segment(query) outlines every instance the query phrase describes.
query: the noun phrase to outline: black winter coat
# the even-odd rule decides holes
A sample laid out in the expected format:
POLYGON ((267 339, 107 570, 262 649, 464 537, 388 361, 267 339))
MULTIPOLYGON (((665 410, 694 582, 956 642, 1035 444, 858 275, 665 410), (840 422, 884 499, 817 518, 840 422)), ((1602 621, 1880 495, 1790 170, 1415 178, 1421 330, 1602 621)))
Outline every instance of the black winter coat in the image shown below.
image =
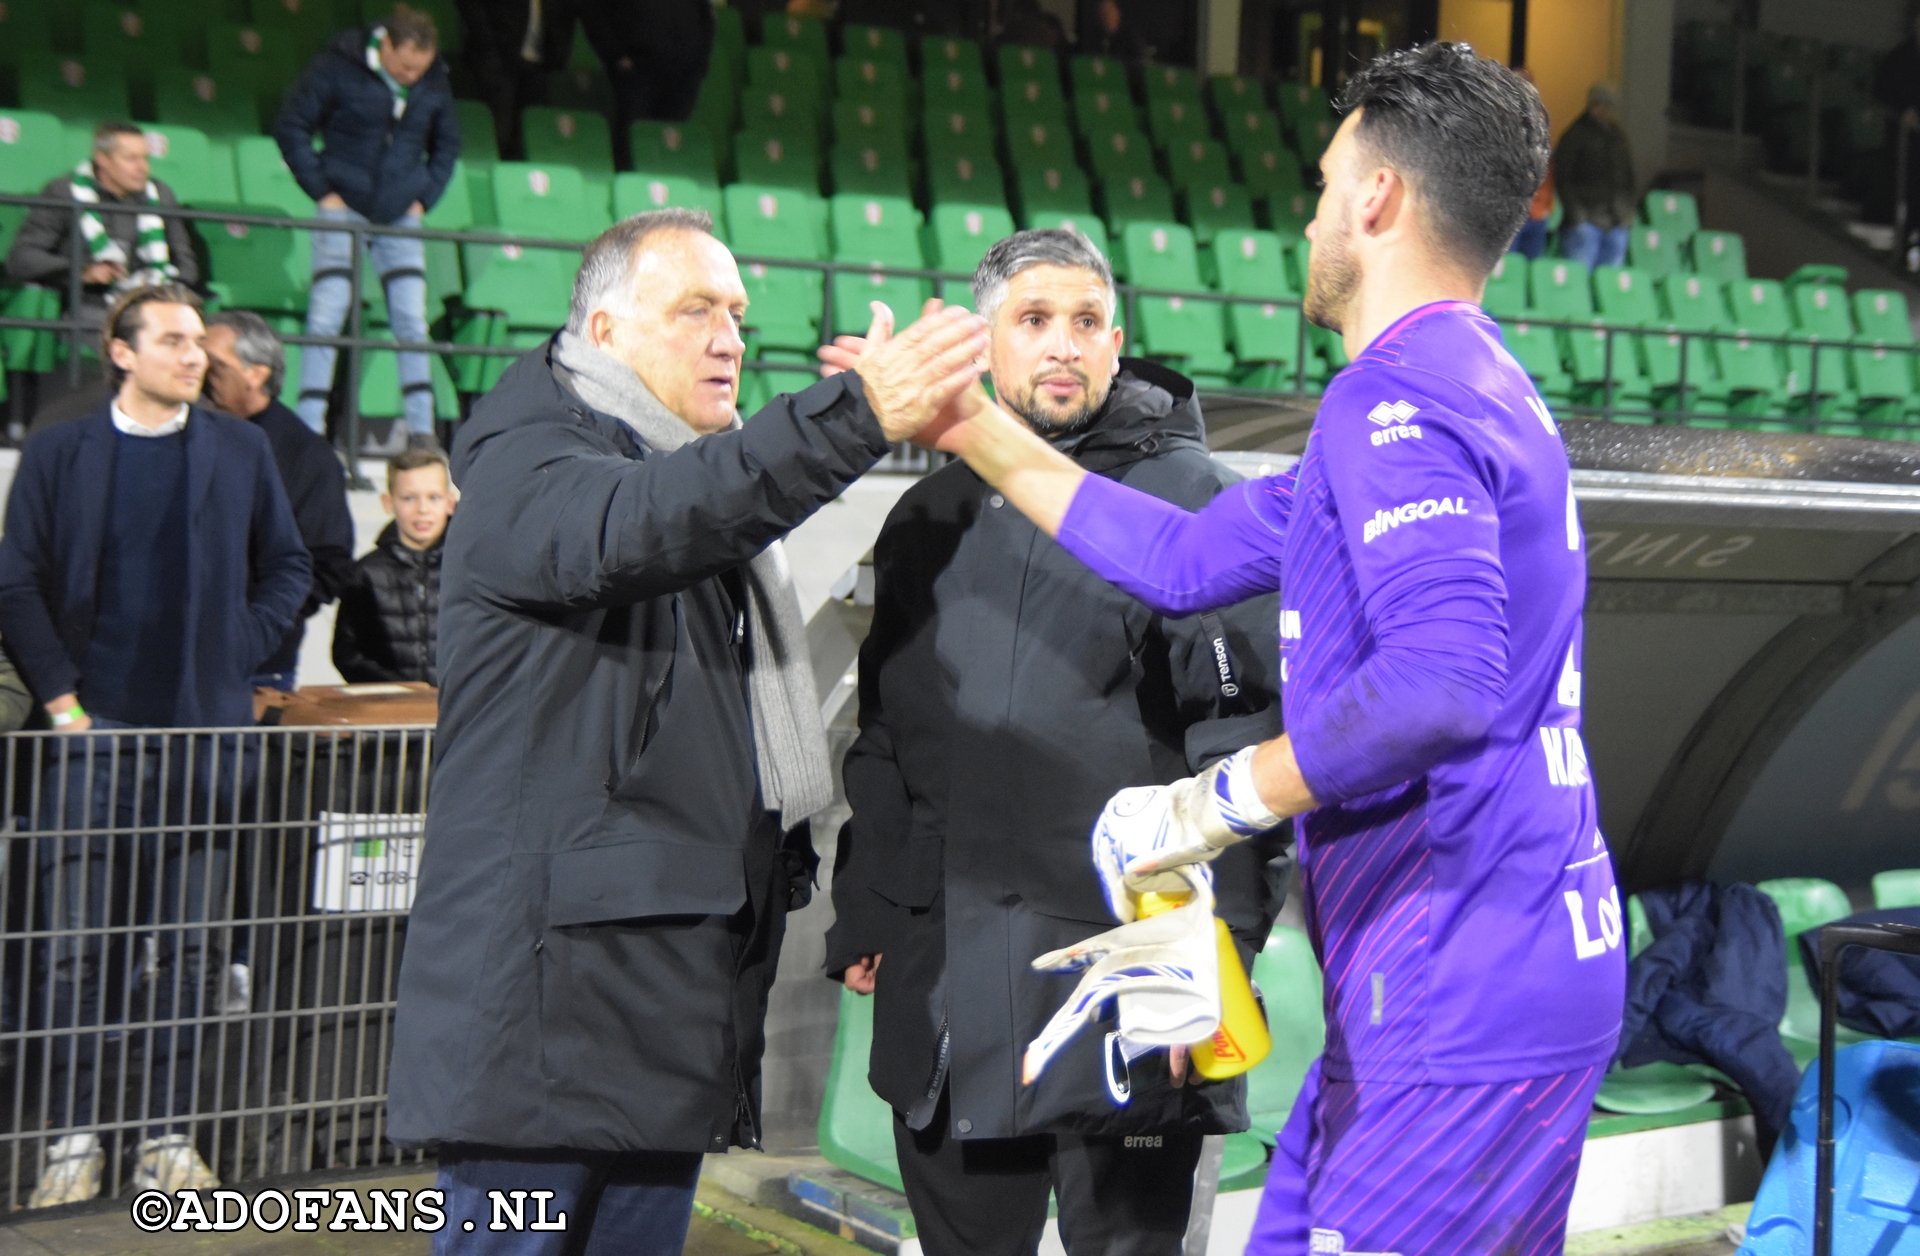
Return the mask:
MULTIPOLYGON (((870 1082, 898 1112, 929 1116, 939 1089, 943 1024, 954 1137, 998 1138, 1050 1131, 1113 1134, 1182 1127, 1218 1133, 1247 1129, 1244 1081, 1175 1090, 1166 1081, 1163 1052, 1135 1064, 1132 1101, 1123 1109, 1108 1096, 1101 1048, 1112 1021, 1086 1026, 1031 1088, 1019 1085, 1021 1053, 1071 992, 1077 976, 1034 973, 1031 959, 1115 926, 1090 859, 1089 832, 1108 799, 1120 788, 1175 781, 1244 746, 1278 735, 1276 591, 1215 616, 1168 620, 1101 580, 957 462, 910 488, 891 513, 875 549, 876 615, 860 656, 860 733, 843 769, 853 816, 841 833, 832 889, 838 919, 826 939, 830 977, 863 955, 880 952, 870 1082), (1212 642, 1221 630, 1240 695, 1224 695, 1212 642)), ((1163 499, 1196 509, 1238 478, 1208 457, 1191 382, 1163 368, 1128 359, 1102 414, 1088 430, 1055 443, 1085 467, 1163 499)), ((1284 849, 1278 836, 1232 848, 1214 864, 1219 907, 1248 957, 1264 943, 1280 901, 1267 864, 1284 849)))
POLYGON ((354 526, 347 500, 344 472, 331 444, 277 399, 249 420, 266 434, 302 540, 313 562, 312 584, 298 621, 260 671, 278 673, 296 671, 308 617, 335 599, 357 578, 353 556, 354 526))
POLYGON ((421 681, 437 685, 435 663, 444 537, 425 551, 412 549, 401 540, 396 523, 389 523, 379 535, 374 549, 359 561, 356 581, 342 592, 332 648, 333 663, 348 683, 421 681))
POLYGON ((331 191, 374 224, 394 224, 415 200, 430 210, 446 189, 462 146, 446 63, 439 57, 409 91, 405 112, 398 120, 392 116, 393 96, 383 79, 365 64, 369 27, 346 30, 309 63, 285 96, 271 131, 300 187, 317 202, 331 191), (318 134, 325 146, 316 154, 311 143, 318 134))
POLYGON ((832 499, 890 449, 854 375, 840 375, 770 403, 739 430, 706 436, 668 454, 650 453, 623 422, 587 407, 553 379, 549 343, 515 363, 458 432, 451 467, 463 497, 444 544, 440 716, 421 876, 400 977, 389 1109, 391 1138, 404 1144, 473 1143, 510 1147, 702 1152, 758 1143, 758 1077, 766 1006, 788 908, 810 878, 804 825, 784 839, 760 804, 742 668, 751 640, 736 643, 732 625, 745 590, 736 569, 832 499))

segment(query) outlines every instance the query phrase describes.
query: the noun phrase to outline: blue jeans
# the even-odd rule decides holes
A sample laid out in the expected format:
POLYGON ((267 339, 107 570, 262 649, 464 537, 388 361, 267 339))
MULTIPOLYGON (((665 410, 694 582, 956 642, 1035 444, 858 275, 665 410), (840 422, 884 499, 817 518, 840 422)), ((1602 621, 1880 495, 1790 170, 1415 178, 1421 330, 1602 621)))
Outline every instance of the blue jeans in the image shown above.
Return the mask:
POLYGON ((699 1153, 551 1151, 473 1146, 448 1146, 440 1152, 437 1185, 445 1193, 446 1224, 433 1236, 432 1256, 678 1256, 685 1244, 701 1162, 699 1153), (565 1229, 533 1230, 542 1202, 527 1196, 523 1203, 526 1230, 489 1231, 494 1213, 489 1191, 505 1192, 553 1192, 543 1205, 549 1226, 565 1213, 565 1229))
MULTIPOLYGON (((425 261, 423 241, 391 236, 366 236, 367 251, 384 288, 393 333, 396 340, 417 342, 427 340, 425 261)), ((339 336, 346 325, 351 293, 352 237, 346 233, 315 232, 312 241, 313 274, 306 331, 312 336, 339 336)), ((298 414, 313 430, 324 434, 328 397, 333 379, 336 351, 330 347, 306 346, 301 353, 301 386, 298 414)), ((407 429, 410 433, 431 434, 435 415, 429 358, 423 353, 400 353, 397 361, 407 429)), ((316 216, 331 221, 366 223, 367 219, 352 209, 319 209, 316 216)), ((408 214, 392 226, 419 227, 421 218, 408 214)))
POLYGON ((1630 228, 1624 226, 1604 230, 1591 223, 1579 223, 1563 226, 1561 233, 1561 253, 1564 258, 1582 261, 1590 270, 1601 265, 1617 266, 1624 263, 1629 245, 1630 228))
POLYGON ((1546 247, 1548 231, 1548 221, 1543 218, 1529 218, 1526 224, 1522 226, 1510 247, 1510 251, 1518 253, 1530 260, 1536 260, 1544 255, 1546 247))
MULTIPOLYGON (((65 1128, 121 1119, 121 1103, 110 1099, 96 1111, 96 1071, 102 1048, 123 1038, 122 1024, 197 1019, 206 1014, 223 973, 221 929, 198 927, 231 919, 231 840, 212 831, 214 812, 247 793, 258 757, 254 739, 145 730, 121 733, 128 725, 96 716, 94 733, 49 739, 34 820, 36 877, 46 928, 55 934, 44 946, 45 978, 37 1010, 48 1028, 88 1031, 48 1039, 48 1087, 44 1099, 48 1127, 65 1128)), ((123 1077, 121 1094, 146 1094, 143 1116, 175 1133, 187 1126, 165 1121, 194 1111, 199 1026, 191 1024, 133 1031, 146 1037, 147 1084, 123 1077)))

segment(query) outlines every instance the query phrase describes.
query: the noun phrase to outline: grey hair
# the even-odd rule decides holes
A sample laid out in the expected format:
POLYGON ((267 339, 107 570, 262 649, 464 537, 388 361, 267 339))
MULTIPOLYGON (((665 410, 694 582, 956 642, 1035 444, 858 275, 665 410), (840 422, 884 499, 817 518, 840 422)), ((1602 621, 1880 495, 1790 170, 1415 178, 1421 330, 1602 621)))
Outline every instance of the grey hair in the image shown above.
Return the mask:
POLYGON ((639 213, 619 221, 587 246, 573 289, 566 331, 584 336, 590 315, 596 310, 615 307, 624 308, 629 304, 630 286, 635 262, 645 238, 659 231, 693 231, 711 235, 714 221, 706 210, 673 207, 639 213))
POLYGON ((1082 232, 1070 227, 1020 231, 991 245, 976 271, 972 283, 975 312, 991 322, 1005 298, 1010 279, 1018 273, 1037 266, 1048 265, 1091 271, 1106 288, 1109 318, 1117 305, 1111 263, 1082 232))
POLYGON ((237 309, 218 312, 207 319, 208 327, 227 326, 235 331, 235 353, 242 363, 251 366, 266 366, 271 370, 264 389, 270 398, 279 397, 285 374, 286 358, 284 343, 270 325, 254 311, 237 309))

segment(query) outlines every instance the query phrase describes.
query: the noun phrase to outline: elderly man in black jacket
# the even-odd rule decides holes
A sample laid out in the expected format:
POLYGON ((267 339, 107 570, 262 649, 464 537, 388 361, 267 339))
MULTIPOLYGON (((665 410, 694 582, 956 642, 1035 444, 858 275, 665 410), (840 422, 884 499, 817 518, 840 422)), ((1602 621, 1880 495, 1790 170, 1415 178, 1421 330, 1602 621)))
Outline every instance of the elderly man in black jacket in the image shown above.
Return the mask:
POLYGON ((977 376, 985 325, 963 310, 936 311, 894 337, 877 316, 881 344, 851 373, 778 398, 742 426, 735 414, 747 293, 705 212, 665 209, 623 220, 586 249, 566 329, 513 365, 460 429, 452 465, 462 504, 448 530, 442 574, 439 729, 425 853, 400 979, 388 1132, 399 1143, 437 1145, 449 1220, 436 1251, 678 1253, 685 1235, 701 1153, 759 1144, 758 1081, 766 1005, 789 907, 805 902, 814 859, 806 820, 831 800, 831 775, 799 606, 778 540, 923 425, 977 376), (487 1190, 554 1190, 547 1214, 568 1213, 567 1232, 492 1234, 487 1190))
MULTIPOLYGON (((437 56, 438 34, 431 17, 402 3, 382 22, 344 32, 309 64, 285 96, 272 130, 286 163, 324 220, 415 227, 444 192, 460 152, 460 136, 445 62, 437 56)), ((425 257, 421 240, 385 235, 365 237, 366 250, 382 283, 395 338, 405 343, 427 340, 425 257)), ((307 333, 316 336, 339 336, 347 318, 354 253, 351 235, 323 231, 314 235, 307 333)), ((429 360, 424 353, 400 353, 398 362, 409 447, 438 448, 429 360)), ((299 414, 314 431, 323 431, 336 356, 332 348, 311 345, 303 352, 299 414)))
MULTIPOLYGON (((1170 621, 1108 585, 1045 536, 963 463, 953 462, 907 491, 890 516, 875 547, 876 610, 860 659, 860 732, 843 770, 852 817, 840 835, 832 888, 837 920, 827 939, 827 972, 877 999, 870 1081, 895 1110, 898 1160, 922 1245, 929 1254, 1033 1253, 1046 1220, 1049 1189, 1058 1197, 1060 1231, 1069 1253, 1179 1253, 1203 1135, 1247 1129, 1244 1080, 1198 1084, 1181 1052, 1138 1056, 1109 1081, 1110 1022, 1080 1034, 1032 1087, 1020 1085, 1022 1053, 1073 989, 1071 979, 1032 971, 1030 960, 1113 927, 1087 841, 1107 799, 1121 788, 1170 782, 1278 732, 1274 595, 1213 615, 1170 621)), ((1238 477, 1209 458, 1192 383, 1163 367, 1121 357, 1111 271, 1096 247, 1071 229, 1021 232, 989 249, 973 281, 976 306, 990 321, 995 395, 1085 468, 1197 510, 1238 477)), ((1215 869, 1218 909, 1248 958, 1263 945, 1279 905, 1266 864, 1283 852, 1271 839, 1234 848, 1236 867, 1215 869)))

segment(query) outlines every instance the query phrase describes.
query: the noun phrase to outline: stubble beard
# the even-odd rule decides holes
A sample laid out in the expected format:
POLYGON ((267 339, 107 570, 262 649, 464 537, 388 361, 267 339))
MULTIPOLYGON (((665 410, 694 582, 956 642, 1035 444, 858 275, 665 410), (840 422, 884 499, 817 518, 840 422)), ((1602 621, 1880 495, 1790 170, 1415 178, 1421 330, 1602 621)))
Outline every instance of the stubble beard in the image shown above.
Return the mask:
POLYGON ((1070 411, 1063 413, 1044 411, 1039 401, 1039 380, 1029 379, 1027 388, 1017 396, 1009 395, 1004 403, 1037 434, 1045 438, 1054 438, 1076 434, 1091 425, 1104 407, 1110 389, 1096 389, 1085 373, 1078 370, 1070 372, 1083 386, 1082 401, 1070 411))
POLYGON ((1311 246, 1307 290, 1303 303, 1303 314, 1312 324, 1337 333, 1343 333, 1345 317, 1360 283, 1359 269, 1350 246, 1346 230, 1343 225, 1337 232, 1320 232, 1311 246))

